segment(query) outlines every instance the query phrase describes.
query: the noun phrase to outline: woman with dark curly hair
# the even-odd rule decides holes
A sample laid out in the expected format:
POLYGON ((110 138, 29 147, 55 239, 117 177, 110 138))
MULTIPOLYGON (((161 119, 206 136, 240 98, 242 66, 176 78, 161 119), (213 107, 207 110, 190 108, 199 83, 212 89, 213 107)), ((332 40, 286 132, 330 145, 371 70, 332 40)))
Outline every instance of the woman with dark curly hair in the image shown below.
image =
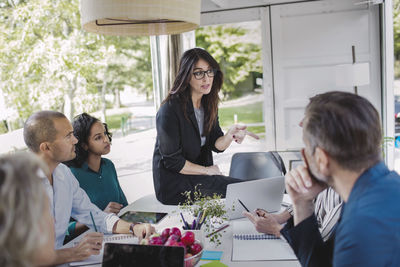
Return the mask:
MULTIPOLYGON (((74 134, 78 141, 75 148, 76 152, 76 158, 66 163, 79 182, 81 188, 85 190, 91 201, 102 210, 106 212, 118 214, 121 208, 128 204, 125 196, 119 184, 115 167, 111 160, 102 157, 110 152, 112 136, 108 129, 106 124, 86 113, 82 113, 74 118, 72 123, 74 130, 74 134)), ((70 226, 69 233, 73 232, 73 227, 70 226)))
POLYGON ((240 144, 247 134, 258 139, 257 135, 247 131, 245 125, 233 125, 225 135, 219 126, 218 117, 219 92, 223 82, 223 75, 216 60, 206 51, 200 48, 195 48, 186 51, 181 58, 179 70, 173 85, 167 97, 163 102, 156 116, 157 139, 153 156, 153 178, 157 199, 165 204, 177 204, 186 200, 182 194, 186 191, 193 191, 196 186, 202 194, 207 195, 219 194, 225 197, 227 184, 233 183, 242 181, 230 177, 222 176, 218 166, 213 164, 212 152, 222 152, 234 141, 240 144))

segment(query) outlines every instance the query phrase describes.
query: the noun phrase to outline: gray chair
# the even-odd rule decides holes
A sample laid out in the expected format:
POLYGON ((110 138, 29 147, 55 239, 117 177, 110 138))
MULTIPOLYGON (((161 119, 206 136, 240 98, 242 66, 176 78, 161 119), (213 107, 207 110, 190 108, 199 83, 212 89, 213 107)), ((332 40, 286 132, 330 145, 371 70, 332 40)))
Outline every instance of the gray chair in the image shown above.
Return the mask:
POLYGON ((231 177, 240 179, 245 180, 252 180, 272 177, 281 176, 286 174, 286 169, 282 159, 277 152, 248 152, 244 153, 235 153, 232 157, 229 175, 231 177))

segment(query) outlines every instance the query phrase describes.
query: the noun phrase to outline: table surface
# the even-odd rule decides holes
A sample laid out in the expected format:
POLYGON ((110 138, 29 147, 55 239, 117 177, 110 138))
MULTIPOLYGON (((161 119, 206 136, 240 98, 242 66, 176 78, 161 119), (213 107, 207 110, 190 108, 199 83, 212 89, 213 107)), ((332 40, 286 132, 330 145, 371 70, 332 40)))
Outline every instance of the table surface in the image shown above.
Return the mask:
MULTIPOLYGON (((221 245, 217 246, 213 243, 210 243, 209 239, 203 236, 202 240, 204 243, 204 249, 212 251, 223 251, 221 262, 229 266, 242 266, 246 265, 246 267, 259 266, 270 267, 268 266, 296 267, 300 266, 299 262, 292 260, 270 261, 250 261, 246 262, 240 261, 241 262, 231 260, 232 250, 232 224, 222 232, 221 230, 222 235, 221 240, 221 245)), ((182 224, 179 213, 180 209, 176 206, 163 205, 157 201, 149 201, 150 195, 134 202, 122 209, 119 214, 123 214, 127 211, 137 211, 160 212, 170 213, 155 226, 157 232, 161 232, 164 228, 177 226, 181 228, 182 224)), ((201 260, 197 266, 207 263, 208 261, 201 260)), ((67 263, 62 265, 58 265, 64 267, 69 266, 67 263)), ((99 264, 95 265, 89 265, 92 266, 102 266, 99 264)), ((238 220, 248 220, 243 218, 238 220)))

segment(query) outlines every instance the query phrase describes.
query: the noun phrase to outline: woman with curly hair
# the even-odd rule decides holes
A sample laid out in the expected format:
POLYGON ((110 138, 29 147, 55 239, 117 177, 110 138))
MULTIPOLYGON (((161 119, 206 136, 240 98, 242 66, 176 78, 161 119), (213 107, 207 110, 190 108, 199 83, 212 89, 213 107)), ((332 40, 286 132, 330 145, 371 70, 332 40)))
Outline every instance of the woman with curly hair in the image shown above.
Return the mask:
MULTIPOLYGON (((74 134, 78 141, 75 148, 76 154, 76 158, 66 163, 79 182, 81 188, 85 190, 91 201, 94 204, 106 212, 118 214, 121 208, 127 205, 127 200, 119 184, 116 170, 114 165, 111 160, 102 157, 110 152, 112 136, 108 129, 106 124, 86 113, 82 113, 74 118, 72 123, 74 130, 74 134)), ((71 224, 69 228, 69 233, 74 232, 71 224)), ((82 226, 76 227, 80 229, 82 226)))
POLYGON ((258 139, 257 135, 247 131, 245 125, 234 125, 224 134, 221 129, 218 120, 218 110, 219 98, 218 94, 222 86, 223 80, 223 75, 216 60, 206 51, 200 48, 193 48, 185 52, 181 58, 178 73, 172 87, 157 113, 156 119, 157 137, 153 157, 153 179, 157 199, 165 204, 177 204, 186 200, 182 194, 186 191, 192 191, 196 188, 204 195, 212 195, 216 193, 225 197, 227 184, 233 183, 242 181, 230 177, 222 176, 217 165, 213 165, 212 151, 219 153, 225 150, 234 141, 240 144, 247 134, 258 139))

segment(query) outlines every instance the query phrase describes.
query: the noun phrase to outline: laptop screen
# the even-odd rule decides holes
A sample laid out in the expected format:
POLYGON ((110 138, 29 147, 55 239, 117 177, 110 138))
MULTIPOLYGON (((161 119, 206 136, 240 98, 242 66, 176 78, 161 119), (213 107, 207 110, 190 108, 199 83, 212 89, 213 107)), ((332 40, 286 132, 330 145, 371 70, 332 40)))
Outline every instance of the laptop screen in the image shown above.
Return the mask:
POLYGON ((109 243, 104 244, 104 253, 102 267, 140 267, 144 266, 165 267, 184 267, 184 247, 157 246, 149 245, 125 244, 109 243))

